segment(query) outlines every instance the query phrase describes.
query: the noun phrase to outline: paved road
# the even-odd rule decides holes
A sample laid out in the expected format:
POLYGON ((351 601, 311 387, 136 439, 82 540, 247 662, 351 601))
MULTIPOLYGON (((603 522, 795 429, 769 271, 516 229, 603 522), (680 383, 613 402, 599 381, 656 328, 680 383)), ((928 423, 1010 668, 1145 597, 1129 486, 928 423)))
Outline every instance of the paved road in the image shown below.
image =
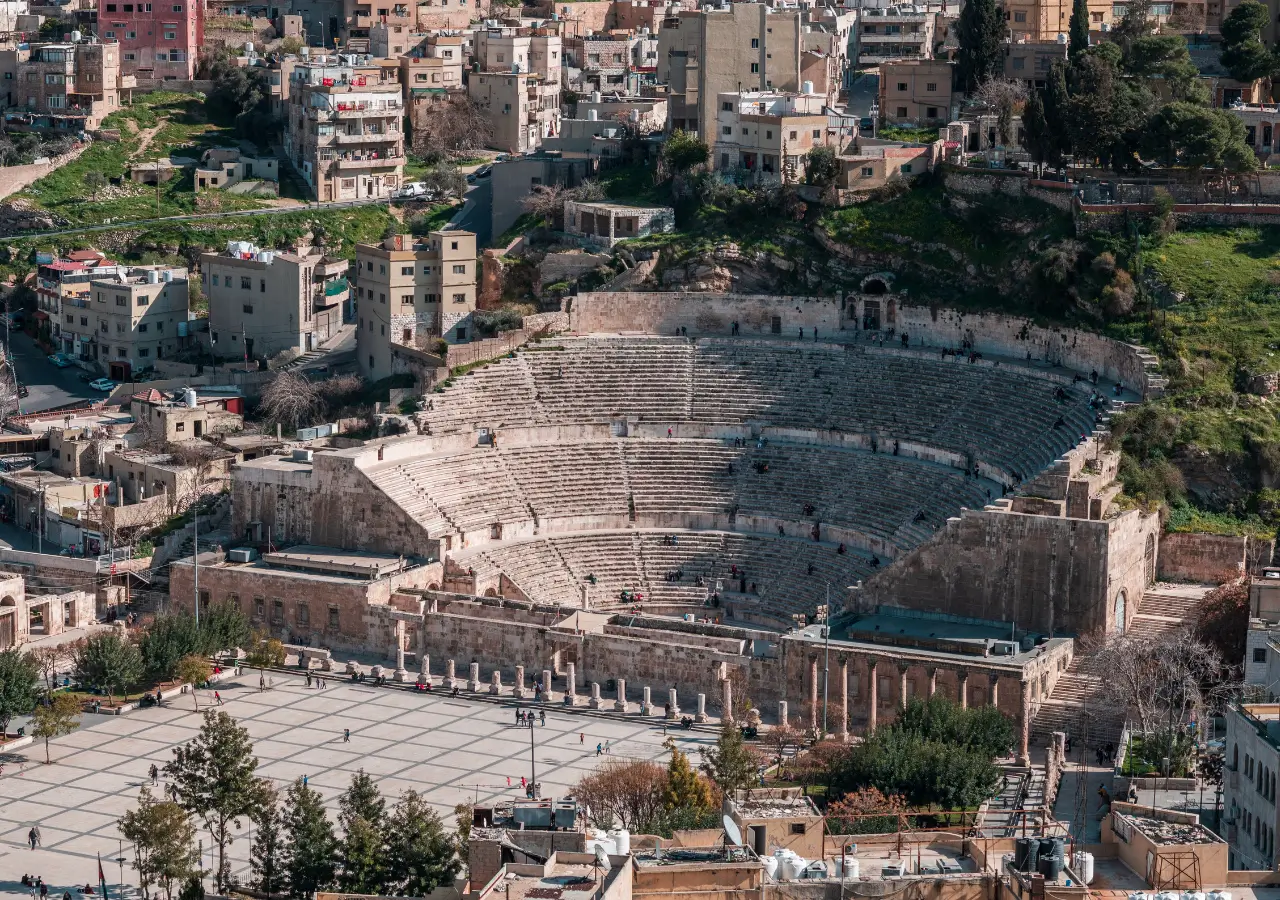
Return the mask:
POLYGON ((53 365, 32 338, 21 332, 15 330, 11 336, 11 348, 19 380, 28 387, 29 395, 21 401, 21 412, 28 413, 51 409, 79 401, 102 398, 102 394, 94 391, 77 376, 81 370, 75 367, 60 368, 53 365))
POLYGON ((478 247, 485 247, 494 237, 491 232, 492 214, 492 177, 478 180, 475 184, 469 186, 462 211, 451 220, 449 227, 456 230, 466 230, 476 233, 478 247))
POLYGON ((863 117, 871 115, 870 110, 878 95, 879 83, 879 77, 878 70, 871 70, 858 76, 849 90, 849 99, 847 110, 849 114, 863 117))

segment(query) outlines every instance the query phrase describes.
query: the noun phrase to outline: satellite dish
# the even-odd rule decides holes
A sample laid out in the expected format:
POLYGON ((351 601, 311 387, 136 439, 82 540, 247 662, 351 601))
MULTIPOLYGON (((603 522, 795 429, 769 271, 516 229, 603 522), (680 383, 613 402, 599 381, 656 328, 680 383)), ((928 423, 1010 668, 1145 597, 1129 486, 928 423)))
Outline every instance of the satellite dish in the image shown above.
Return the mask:
POLYGON ((595 849, 595 859, 596 865, 603 869, 608 869, 612 867, 607 853, 601 844, 596 844, 595 849))
POLYGON ((727 839, 731 845, 740 846, 743 844, 741 831, 732 818, 727 814, 722 817, 722 823, 727 839))

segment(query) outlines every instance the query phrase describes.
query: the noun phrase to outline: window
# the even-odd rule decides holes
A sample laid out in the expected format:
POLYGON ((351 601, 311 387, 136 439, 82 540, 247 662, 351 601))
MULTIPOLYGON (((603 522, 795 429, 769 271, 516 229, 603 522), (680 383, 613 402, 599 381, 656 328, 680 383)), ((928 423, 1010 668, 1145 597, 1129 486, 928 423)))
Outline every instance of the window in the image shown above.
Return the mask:
POLYGON ((458 303, 464 303, 467 301, 467 297, 465 293, 454 293, 453 296, 453 302, 458 303))
POLYGON ((749 133, 749 132, 748 128, 744 127, 742 129, 742 135, 746 137, 749 133))
MULTIPOLYGON (((138 352, 138 356, 144 358, 149 357, 150 353, 149 348, 139 348, 138 352)), ((179 425, 179 430, 181 430, 181 425, 179 425)))
POLYGON ((789 133, 789 140, 797 140, 797 131, 791 130, 789 133))
POLYGON ((452 268, 454 274, 466 274, 466 264, 455 264, 452 268))
POLYGON ((759 49, 759 38, 751 38, 751 49, 759 49))
POLYGON ((330 606, 328 610, 328 627, 333 630, 339 629, 339 608, 336 606, 330 606))
POLYGON ((260 293, 266 293, 266 284, 265 279, 260 279, 260 293))
POLYGON ((405 276, 411 276, 414 274, 414 270, 413 266, 402 266, 401 269, 401 274, 405 276))
POLYGON ((467 337, 466 327, 459 327, 456 329, 457 339, 459 341, 465 341, 467 337))
POLYGON ((386 304, 386 297, 385 293, 379 292, 379 300, 380 304, 386 304))
POLYGON ((772 130, 767 128, 766 133, 766 139, 771 141, 772 137, 772 130))
POLYGON ((272 600, 272 622, 277 623, 283 623, 283 601, 279 600, 272 600))
POLYGON ((722 131, 725 136, 732 136, 732 126, 723 126, 722 131))
POLYGON ((929 92, 937 92, 937 83, 926 83, 926 90, 929 92))
POLYGON ((149 303, 149 297, 145 295, 139 295, 137 298, 137 307, 146 307, 149 303))
POLYGON ((1014 19, 1015 23, 1026 23, 1026 11, 1014 11, 1014 19))
POLYGON ((790 824, 790 833, 794 835, 802 835, 806 833, 806 825, 802 822, 794 822, 790 824))
POLYGON ((125 360, 128 356, 127 349, 122 347, 117 349, 117 357, 125 360))
POLYGON ((874 173, 874 169, 871 167, 862 167, 861 171, 862 177, 872 177, 874 173))
POLYGON ((751 73, 755 74, 759 74, 759 63, 751 63, 751 73))
POLYGON ((454 250, 458 250, 459 246, 457 241, 451 241, 451 249, 454 250))
POLYGON ((912 163, 905 163, 900 166, 900 170, 902 174, 911 174, 913 170, 912 163))
POLYGON ((259 619, 263 618, 265 614, 265 599, 260 597, 255 597, 254 600, 253 616, 259 619))
POLYGON ((148 330, 148 324, 144 323, 139 324, 137 329, 139 333, 146 333, 148 330))
POLYGON ((1258 663, 1265 663, 1267 658, 1266 655, 1266 647, 1258 647, 1253 649, 1253 662, 1258 663))
POLYGON ((65 316, 67 324, 74 324, 75 317, 69 314, 65 316))
POLYGON ((733 107, 733 103, 725 101, 727 102, 722 102, 722 111, 732 112, 733 107))
POLYGON ((310 622, 309 609, 309 605, 304 602, 299 604, 297 610, 297 618, 299 626, 309 626, 310 622))
POLYGON ((401 300, 402 304, 413 304, 415 299, 413 293, 402 295, 401 300))
POLYGON ((164 39, 172 41, 176 39, 176 32, 170 31, 164 31, 164 39))
POLYGON ((1021 57, 1015 57, 1012 62, 1013 63, 1012 68, 1015 70, 1020 71, 1025 69, 1025 58, 1021 57))
POLYGON ((245 290, 251 290, 251 278, 246 276, 241 276, 240 283, 240 289, 245 290))
POLYGON ((253 314, 253 304, 243 304, 242 307, 243 313, 248 314, 253 314))
POLYGON ((908 83, 904 82, 897 82, 897 92, 908 92, 908 83))
POLYGON ((906 118, 908 114, 907 107, 903 106, 899 106, 897 109, 897 117, 902 118, 906 118))
POLYGON ((120 306, 128 306, 128 298, 124 296, 115 296, 115 305, 120 306))
POLYGON ((812 129, 812 138, 816 140, 821 139, 822 135, 821 129, 812 129))
POLYGON ((934 119, 938 117, 938 111, 937 107, 927 107, 927 118, 934 119))

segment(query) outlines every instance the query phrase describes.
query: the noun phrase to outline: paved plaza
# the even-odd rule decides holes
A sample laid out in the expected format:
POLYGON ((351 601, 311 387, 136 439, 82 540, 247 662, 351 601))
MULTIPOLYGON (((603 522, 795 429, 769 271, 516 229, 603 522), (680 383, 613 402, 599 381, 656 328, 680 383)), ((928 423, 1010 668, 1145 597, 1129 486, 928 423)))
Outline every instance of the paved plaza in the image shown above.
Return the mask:
MULTIPOLYGON (((483 802, 521 796, 520 777, 530 777, 530 729, 515 726, 515 705, 355 684, 333 677, 325 690, 308 689, 301 677, 275 676, 273 689, 259 692, 257 671, 245 670, 242 677, 218 685, 227 711, 248 728, 260 763, 257 771, 282 787, 302 775, 324 796, 334 817, 339 795, 360 767, 375 778, 389 802, 410 787, 424 794, 452 829, 454 805, 467 800, 483 802), (351 729, 350 743, 343 742, 343 729, 351 729)), ((0 898, 29 895, 19 882, 23 874, 42 875, 53 896, 97 880, 97 856, 100 852, 110 890, 120 881, 118 816, 132 808, 152 762, 161 767, 172 758, 172 748, 195 737, 201 722, 188 695, 165 704, 117 717, 85 715, 82 729, 53 743, 54 765, 43 765, 44 746, 37 744, 7 756, 0 782, 0 898), (25 843, 30 826, 39 825, 43 845, 33 852, 25 843)), ((610 741, 613 757, 663 759, 661 719, 609 717, 549 708, 546 726, 533 729, 538 777, 545 797, 562 795, 596 764, 596 744, 610 741)), ((712 734, 675 728, 670 732, 689 754, 714 742, 712 734)), ((233 874, 248 878, 248 830, 229 849, 233 874)), ((124 869, 125 897, 136 879, 126 860, 124 869)), ((201 691, 201 710, 213 699, 213 691, 201 691)), ((210 868, 208 831, 204 831, 205 866, 210 868)))

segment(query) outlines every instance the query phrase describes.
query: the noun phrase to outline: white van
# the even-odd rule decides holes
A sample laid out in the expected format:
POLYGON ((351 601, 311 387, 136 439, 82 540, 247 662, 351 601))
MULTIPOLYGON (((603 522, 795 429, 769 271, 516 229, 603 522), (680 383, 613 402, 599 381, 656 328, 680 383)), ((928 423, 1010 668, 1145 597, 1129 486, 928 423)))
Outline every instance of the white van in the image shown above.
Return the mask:
POLYGON ((404 184, 399 191, 396 192, 395 197, 399 199, 411 199, 425 197, 428 193, 427 186, 422 182, 410 182, 404 184))

